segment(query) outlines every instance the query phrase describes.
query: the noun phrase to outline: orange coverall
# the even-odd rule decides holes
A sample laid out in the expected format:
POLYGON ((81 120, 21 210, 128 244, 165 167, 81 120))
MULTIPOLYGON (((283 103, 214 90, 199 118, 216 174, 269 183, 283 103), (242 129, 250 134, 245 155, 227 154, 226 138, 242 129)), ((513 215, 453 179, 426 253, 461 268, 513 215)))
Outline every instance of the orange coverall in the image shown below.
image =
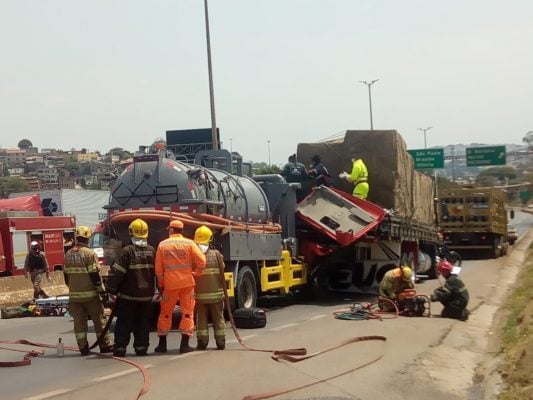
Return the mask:
POLYGON ((179 299, 182 316, 179 326, 180 331, 184 335, 192 336, 194 331, 194 309, 195 305, 194 292, 195 281, 194 276, 200 276, 206 264, 205 256, 193 240, 185 238, 180 234, 171 234, 169 238, 161 242, 157 249, 155 259, 155 269, 159 291, 162 292, 161 309, 157 324, 158 336, 166 336, 171 327, 173 310, 179 299))

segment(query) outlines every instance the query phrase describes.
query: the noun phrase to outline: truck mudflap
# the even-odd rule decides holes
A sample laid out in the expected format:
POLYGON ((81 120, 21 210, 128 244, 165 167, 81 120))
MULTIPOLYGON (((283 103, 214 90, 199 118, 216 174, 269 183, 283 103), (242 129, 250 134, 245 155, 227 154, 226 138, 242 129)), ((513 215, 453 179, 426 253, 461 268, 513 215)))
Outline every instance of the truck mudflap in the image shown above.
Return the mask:
POLYGON ((311 193, 297 205, 297 213, 298 217, 319 231, 343 246, 347 246, 354 243, 360 239, 368 232, 378 226, 385 217, 387 212, 382 208, 370 202, 355 197, 351 195, 336 189, 323 186, 319 186, 312 189, 311 193))

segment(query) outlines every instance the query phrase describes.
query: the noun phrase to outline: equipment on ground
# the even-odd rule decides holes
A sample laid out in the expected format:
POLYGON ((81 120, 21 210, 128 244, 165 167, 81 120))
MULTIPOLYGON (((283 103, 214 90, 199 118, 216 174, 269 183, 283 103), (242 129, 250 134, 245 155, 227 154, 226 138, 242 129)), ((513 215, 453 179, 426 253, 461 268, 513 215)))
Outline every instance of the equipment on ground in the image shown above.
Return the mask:
POLYGON ((266 318, 266 314, 264 310, 260 308, 241 308, 233 311, 233 317, 235 324, 236 328, 243 329, 249 329, 262 328, 266 326, 267 319, 266 318))

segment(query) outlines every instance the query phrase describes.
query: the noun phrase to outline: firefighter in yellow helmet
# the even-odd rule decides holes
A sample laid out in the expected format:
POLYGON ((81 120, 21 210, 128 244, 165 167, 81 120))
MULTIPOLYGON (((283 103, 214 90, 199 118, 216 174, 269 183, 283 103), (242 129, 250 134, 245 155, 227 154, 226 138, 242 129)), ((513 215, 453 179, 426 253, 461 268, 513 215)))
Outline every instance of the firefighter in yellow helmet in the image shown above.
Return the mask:
POLYGON ((368 177, 368 171, 366 166, 363 160, 353 155, 352 160, 352 170, 350 174, 344 171, 339 174, 339 177, 348 181, 354 184, 353 196, 357 197, 361 199, 366 199, 368 195, 369 190, 368 177))
POLYGON ((217 250, 209 247, 214 233, 206 226, 201 226, 195 230, 194 240, 200 249, 206 256, 206 266, 202 274, 196 277, 196 285, 195 289, 196 297, 196 304, 197 350, 206 350, 209 340, 208 322, 210 317, 213 325, 216 346, 219 351, 225 349, 225 322, 223 313, 224 305, 224 292, 223 290, 224 278, 223 272, 225 267, 222 254, 217 250))
MULTIPOLYGON (((406 266, 400 266, 386 272, 380 283, 379 290, 380 296, 387 298, 397 303, 401 311, 402 308, 401 303, 405 298, 414 296, 414 286, 412 269, 406 266)), ((393 306, 388 302, 384 301, 380 303, 380 307, 387 311, 393 311, 393 306)))
MULTIPOLYGON (((100 337, 106 322, 104 315, 104 309, 100 295, 104 294, 101 276, 98 270, 98 259, 94 251, 87 246, 92 233, 91 229, 85 226, 78 226, 75 235, 75 245, 65 254, 64 263, 64 278, 69 290, 69 311, 74 321, 74 333, 82 356, 90 354, 87 337, 88 329, 88 318, 93 321, 96 336, 100 337)), ((110 335, 106 334, 100 344, 100 353, 112 352, 112 347, 110 335)))
POLYGON ((143 219, 136 219, 129 224, 130 244, 122 248, 121 253, 111 266, 106 287, 110 294, 116 296, 115 313, 117 319, 114 333, 115 343, 113 355, 119 357, 124 357, 132 332, 134 337, 133 346, 136 354, 140 356, 146 355, 149 345, 150 318, 152 307, 152 300, 155 290, 155 249, 148 244, 148 225, 143 219))

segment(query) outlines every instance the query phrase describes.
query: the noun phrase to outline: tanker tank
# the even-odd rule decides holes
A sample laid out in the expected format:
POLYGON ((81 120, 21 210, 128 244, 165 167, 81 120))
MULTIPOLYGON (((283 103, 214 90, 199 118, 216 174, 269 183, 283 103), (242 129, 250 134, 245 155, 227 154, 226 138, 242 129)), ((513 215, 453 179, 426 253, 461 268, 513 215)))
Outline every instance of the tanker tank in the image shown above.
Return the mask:
POLYGON ((238 176, 222 170, 206 168, 198 165, 184 163, 166 157, 164 151, 157 154, 151 154, 135 156, 132 162, 116 180, 111 190, 110 202, 105 208, 112 211, 131 209, 162 209, 178 212, 211 214, 235 221, 250 223, 268 223, 270 212, 267 197, 257 182, 247 176, 238 176))

